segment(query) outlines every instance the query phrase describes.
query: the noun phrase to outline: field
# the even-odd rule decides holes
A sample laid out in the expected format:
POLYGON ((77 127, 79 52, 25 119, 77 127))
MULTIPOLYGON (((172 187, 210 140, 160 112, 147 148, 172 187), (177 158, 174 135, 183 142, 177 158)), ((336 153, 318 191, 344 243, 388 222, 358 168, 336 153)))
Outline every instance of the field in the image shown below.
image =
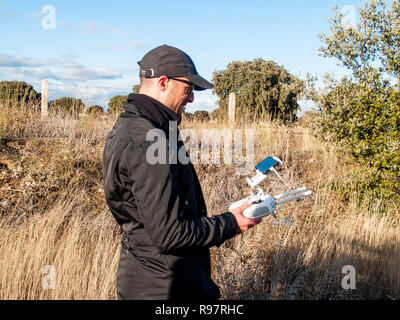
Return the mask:
MULTIPOLYGON (((275 123, 237 124, 237 129, 252 129, 255 135, 255 162, 260 161, 267 155, 276 155, 285 162, 278 170, 291 188, 305 185, 314 192, 307 198, 283 205, 278 214, 282 217, 294 215, 296 226, 271 225, 272 218, 268 217, 251 230, 228 241, 218 248, 211 248, 213 278, 220 287, 223 299, 400 299, 400 264, 399 203, 380 200, 365 190, 360 190, 357 183, 362 177, 362 169, 352 160, 314 137, 309 130, 299 126, 283 126, 275 123), (355 289, 345 290, 342 285, 345 275, 343 266, 353 266, 356 274, 355 289)), ((0 107, 0 253, 0 299, 115 299, 116 271, 118 262, 121 231, 112 217, 104 200, 102 174, 102 152, 105 139, 117 118, 112 116, 71 118, 53 117, 43 119, 26 106, 17 106, 12 109, 0 107), (53 282, 49 281, 47 266, 51 266, 53 282)), ((249 189, 243 176, 235 175, 235 166, 227 164, 195 164, 210 215, 215 215, 226 211, 230 203, 248 195, 249 189)), ((229 124, 183 121, 182 128, 201 129, 230 129, 229 124)), ((275 194, 282 190, 282 183, 272 175, 263 185, 264 191, 275 194)))

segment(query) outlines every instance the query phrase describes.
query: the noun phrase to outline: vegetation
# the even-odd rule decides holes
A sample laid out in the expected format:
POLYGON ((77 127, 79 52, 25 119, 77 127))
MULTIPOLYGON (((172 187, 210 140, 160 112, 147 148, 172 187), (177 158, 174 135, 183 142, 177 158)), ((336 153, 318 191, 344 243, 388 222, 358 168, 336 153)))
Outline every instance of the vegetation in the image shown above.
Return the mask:
POLYGON ((400 194, 400 108, 400 93, 399 89, 400 67, 398 20, 400 16, 400 6, 399 1, 393 1, 391 8, 387 9, 384 1, 367 1, 364 7, 359 9, 360 15, 360 21, 354 26, 343 24, 343 15, 339 13, 336 8, 331 19, 331 36, 321 35, 323 45, 320 49, 324 56, 337 58, 352 74, 338 82, 328 75, 325 80, 327 84, 325 88, 318 92, 311 85, 311 95, 317 104, 320 113, 317 117, 320 136, 329 141, 337 143, 341 148, 356 157, 364 166, 365 176, 360 187, 377 193, 384 197, 391 197, 400 194))
POLYGON ((193 120, 193 116, 195 116, 191 113, 183 111, 182 115, 182 119, 183 121, 186 120, 192 121, 193 120))
MULTIPOLYGON (((113 97, 112 97, 108 103, 108 113, 113 114, 118 114, 122 112, 122 107, 123 105, 127 100, 128 95, 118 95, 113 97)), ((140 85, 133 85, 132 89, 133 93, 138 94, 140 85)))
POLYGON ((138 94, 139 92, 140 85, 134 85, 132 88, 133 93, 138 94))
MULTIPOLYGON (((312 196, 297 202, 285 204, 279 212, 280 217, 295 216, 296 227, 271 226, 272 217, 265 218, 263 222, 244 234, 228 241, 218 248, 212 248, 212 276, 221 288, 222 299, 383 299, 400 298, 400 285, 398 267, 400 261, 399 232, 399 202, 378 199, 371 194, 366 198, 353 182, 358 164, 316 138, 306 129, 299 127, 287 127, 273 122, 262 125, 248 124, 242 130, 253 129, 255 135, 254 162, 261 160, 267 154, 279 156, 284 162, 279 171, 291 188, 305 185, 313 191, 312 196), (347 291, 342 288, 342 267, 353 264, 357 273, 356 289, 347 291)), ((119 255, 121 231, 113 219, 104 199, 102 176, 102 152, 107 135, 115 123, 116 117, 108 114, 100 118, 53 117, 43 120, 39 114, 20 105, 16 112, 4 114, 5 108, 0 110, 0 121, 9 123, 5 135, 9 138, 0 140, 0 249, 2 256, 0 267, 0 299, 116 299, 116 274, 119 255), (53 266, 55 271, 55 289, 43 289, 43 266, 53 266)), ((210 215, 225 212, 230 203, 249 194, 243 176, 235 175, 236 165, 197 164, 196 167, 210 215)), ((284 185, 274 176, 270 176, 262 188, 271 194, 279 192, 284 185)), ((199 132, 216 129, 208 122, 188 122, 192 129, 199 132)), ((239 129, 235 127, 214 124, 219 129, 239 129)))
POLYGON ((83 112, 85 105, 80 99, 69 97, 63 97, 49 102, 49 112, 53 114, 64 115, 73 115, 77 116, 78 114, 83 112))
MULTIPOLYGON (((315 79, 309 78, 307 93, 317 103, 317 110, 305 114, 298 123, 292 123, 298 108, 297 100, 304 90, 305 84, 271 61, 258 60, 231 63, 226 70, 215 72, 213 81, 220 100, 220 108, 210 114, 204 112, 184 113, 181 129, 188 128, 197 133, 230 130, 251 130, 254 134, 254 163, 269 155, 275 155, 284 161, 279 171, 291 189, 305 185, 314 192, 310 197, 283 205, 278 213, 280 217, 294 216, 296 227, 269 225, 273 217, 268 217, 249 231, 226 242, 218 248, 212 248, 212 276, 221 289, 223 299, 400 299, 400 236, 399 191, 400 163, 399 137, 400 117, 400 60, 398 23, 400 15, 399 1, 393 1, 389 8, 383 1, 368 1, 360 11, 360 22, 353 26, 342 24, 343 16, 335 9, 332 19, 332 35, 321 35, 323 56, 337 58, 352 74, 338 81, 327 75, 325 88, 316 90, 315 79), (230 91, 237 93, 237 114, 249 120, 264 120, 230 125, 202 120, 225 116, 230 91), (356 270, 356 290, 344 290, 342 286, 343 268, 351 264, 356 270)), ((28 84, 18 84, 10 91, 10 85, 0 88, 5 101, 0 109, 0 270, 0 299, 116 299, 116 278, 121 232, 105 203, 102 176, 102 152, 105 140, 115 122, 126 96, 116 96, 109 101, 109 113, 101 117, 74 117, 65 111, 65 117, 42 118, 39 111, 29 104, 37 97, 28 84), (56 273, 56 289, 43 289, 43 266, 53 266, 56 273)), ((237 164, 195 164, 210 216, 224 212, 231 202, 247 196, 249 192, 243 176, 236 175, 237 164)), ((272 174, 262 188, 270 194, 278 194, 286 187, 272 174)))
POLYGON ((292 75, 285 69, 272 61, 266 61, 262 59, 255 59, 252 61, 234 61, 228 65, 225 70, 214 72, 213 76, 214 92, 219 98, 219 109, 213 113, 218 117, 226 117, 229 95, 233 91, 236 95, 236 108, 237 118, 245 118, 252 121, 270 119, 272 120, 279 119, 286 123, 296 121, 296 114, 299 109, 297 101, 303 93, 304 89, 304 85, 303 81, 292 75))
POLYGON ((39 108, 40 104, 41 95, 35 91, 33 87, 29 84, 25 82, 19 81, 0 81, 0 104, 9 106, 12 105, 17 106, 22 104, 25 105, 30 105, 35 108, 39 108))
POLYGON ((118 95, 113 97, 112 97, 108 103, 108 113, 113 114, 119 114, 122 112, 122 108, 123 104, 127 101, 127 95, 118 95))
POLYGON ((210 119, 209 113, 207 111, 203 110, 198 110, 200 111, 195 111, 194 115, 193 113, 193 118, 198 121, 202 122, 203 121, 209 121, 210 119))
POLYGON ((94 115, 100 115, 104 114, 104 108, 98 105, 92 105, 94 106, 90 106, 86 111, 87 114, 94 115))

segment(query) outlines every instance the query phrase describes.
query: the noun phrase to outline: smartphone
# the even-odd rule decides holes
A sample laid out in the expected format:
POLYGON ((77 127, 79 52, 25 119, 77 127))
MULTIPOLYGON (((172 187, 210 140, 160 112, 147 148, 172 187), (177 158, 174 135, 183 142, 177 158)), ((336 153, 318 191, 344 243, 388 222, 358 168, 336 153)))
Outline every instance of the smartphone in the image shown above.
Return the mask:
POLYGON ((256 166, 256 169, 264 174, 272 167, 279 163, 280 162, 276 159, 272 157, 268 157, 265 159, 260 163, 256 166))

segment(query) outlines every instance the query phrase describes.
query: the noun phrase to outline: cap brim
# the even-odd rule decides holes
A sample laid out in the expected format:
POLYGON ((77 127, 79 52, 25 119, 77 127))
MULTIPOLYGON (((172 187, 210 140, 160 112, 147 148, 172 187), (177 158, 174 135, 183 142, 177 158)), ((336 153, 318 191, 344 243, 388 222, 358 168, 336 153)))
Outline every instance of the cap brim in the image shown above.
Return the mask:
POLYGON ((207 89, 211 89, 214 87, 212 83, 209 82, 200 76, 198 75, 189 75, 185 77, 195 84, 195 86, 194 90, 199 91, 205 90, 207 89))

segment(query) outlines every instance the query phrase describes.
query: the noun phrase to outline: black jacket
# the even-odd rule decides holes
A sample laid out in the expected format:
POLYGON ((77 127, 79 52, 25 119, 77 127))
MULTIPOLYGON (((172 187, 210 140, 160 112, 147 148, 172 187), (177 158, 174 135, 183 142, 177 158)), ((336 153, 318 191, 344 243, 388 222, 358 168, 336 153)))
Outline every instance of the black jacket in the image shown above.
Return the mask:
POLYGON ((165 164, 150 164, 145 154, 155 142, 146 140, 146 134, 153 129, 160 129, 166 136, 157 141, 158 145, 165 145, 168 156, 170 145, 175 151, 184 147, 181 142, 169 143, 169 121, 180 122, 180 118, 164 105, 147 96, 131 94, 124 106, 124 110, 106 140, 104 151, 104 180, 106 201, 115 219, 124 228, 117 279, 117 291, 119 299, 194 299, 198 298, 217 299, 220 295, 219 290, 211 278, 209 247, 219 245, 236 234, 238 226, 232 213, 228 212, 212 217, 207 217, 206 207, 197 176, 192 163, 183 164, 179 161, 165 164))

